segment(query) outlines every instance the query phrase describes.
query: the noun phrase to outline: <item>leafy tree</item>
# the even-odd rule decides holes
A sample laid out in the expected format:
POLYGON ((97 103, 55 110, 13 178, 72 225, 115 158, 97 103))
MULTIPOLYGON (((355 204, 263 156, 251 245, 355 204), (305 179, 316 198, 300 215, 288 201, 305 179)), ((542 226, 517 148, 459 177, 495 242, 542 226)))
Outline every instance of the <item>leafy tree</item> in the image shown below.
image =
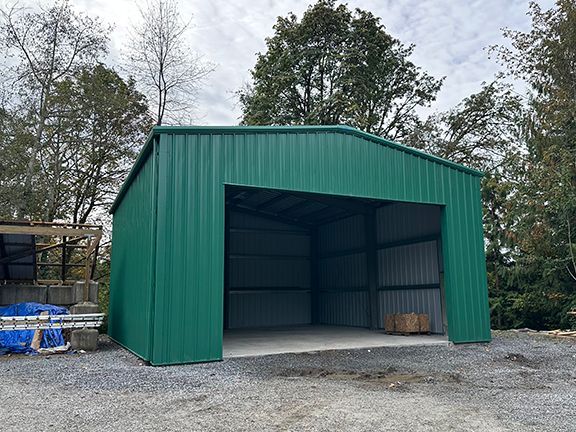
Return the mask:
POLYGON ((21 111, 26 112, 30 109, 31 116, 29 126, 33 139, 27 153, 28 159, 24 177, 24 184, 17 208, 17 217, 31 216, 34 199, 34 181, 38 179, 38 160, 51 138, 45 134, 47 120, 52 114, 51 97, 58 82, 69 77, 81 68, 92 63, 101 55, 106 52, 108 30, 102 27, 99 21, 73 11, 67 0, 62 0, 45 9, 41 8, 31 11, 16 6, 0 10, 2 40, 7 50, 7 56, 15 60, 15 65, 10 70, 11 84, 18 92, 21 111))
POLYGON ((16 210, 20 202, 20 198, 24 191, 24 180, 28 159, 29 148, 33 145, 33 136, 27 127, 28 119, 20 114, 15 110, 11 110, 6 107, 0 110, 0 156, 0 200, 0 218, 7 219, 11 219, 16 217, 16 210))
POLYGON ((55 152, 59 151, 61 156, 50 158, 62 162, 61 167, 51 166, 45 168, 50 181, 58 185, 57 193, 61 198, 56 206, 50 209, 53 202, 47 202, 48 212, 52 217, 58 209, 75 222, 84 223, 95 210, 110 205, 135 158, 140 146, 153 123, 144 96, 136 90, 134 80, 125 81, 114 71, 101 64, 83 69, 74 76, 59 83, 55 89, 54 104, 62 116, 49 127, 54 136, 52 143, 55 152))
POLYGON ((369 12, 358 9, 352 12, 344 5, 336 5, 335 0, 320 0, 305 12, 300 22, 294 14, 278 18, 273 36, 267 39, 267 52, 259 54, 252 75, 253 83, 238 92, 243 112, 242 123, 247 124, 348 124, 372 133, 394 139, 401 139, 409 134, 416 123, 415 108, 428 105, 435 97, 443 82, 428 75, 407 59, 415 47, 405 46, 386 32, 379 19, 369 12))
POLYGON ((407 144, 439 156, 495 175, 504 173, 510 165, 514 165, 525 145, 525 124, 527 115, 522 98, 516 94, 509 85, 497 80, 491 83, 483 85, 481 91, 466 98, 451 110, 432 115, 420 124, 405 141, 407 144))
POLYGON ((529 15, 532 19, 532 29, 527 32, 505 29, 504 34, 511 42, 511 47, 496 46, 491 49, 512 76, 525 80, 531 88, 528 107, 530 115, 527 131, 527 145, 525 153, 517 165, 516 189, 513 212, 517 221, 515 228, 516 244, 513 272, 516 277, 513 287, 522 301, 512 306, 525 321, 540 327, 565 325, 567 321, 566 310, 576 306, 576 252, 574 242, 576 219, 576 33, 576 3, 566 0, 558 0, 555 8, 543 11, 537 3, 530 3, 529 15))
POLYGON ((196 100, 198 90, 205 79, 214 69, 214 65, 202 61, 199 55, 193 52, 187 44, 185 39, 190 23, 182 20, 178 4, 175 0, 149 0, 140 11, 141 22, 132 28, 132 35, 126 52, 128 61, 127 68, 141 86, 150 101, 154 101, 156 123, 160 125, 167 120, 174 122, 189 119, 196 100))

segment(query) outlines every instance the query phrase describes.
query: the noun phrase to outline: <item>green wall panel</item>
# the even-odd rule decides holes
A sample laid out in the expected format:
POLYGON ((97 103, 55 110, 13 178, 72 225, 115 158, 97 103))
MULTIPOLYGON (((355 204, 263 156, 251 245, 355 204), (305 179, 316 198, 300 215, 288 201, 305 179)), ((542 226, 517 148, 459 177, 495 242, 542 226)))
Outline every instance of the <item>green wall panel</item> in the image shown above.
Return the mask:
POLYGON ((120 204, 115 210, 113 224, 113 238, 111 275, 110 279, 111 287, 109 309, 109 320, 108 333, 115 340, 143 358, 149 361, 151 344, 150 331, 152 322, 151 315, 153 300, 154 229, 155 201, 154 193, 155 175, 155 162, 153 152, 149 151, 140 160, 142 166, 120 204))
MULTIPOLYGON (((230 184, 443 205, 442 228, 446 299, 449 339, 455 342, 476 342, 490 340, 489 319, 482 231, 479 173, 454 164, 346 127, 263 127, 181 128, 159 127, 151 135, 159 137, 158 154, 158 178, 155 284, 153 299, 153 330, 149 337, 152 364, 166 364, 218 360, 222 355, 222 325, 224 222, 224 184, 230 184)), ((116 234, 117 218, 122 217, 123 208, 135 205, 129 196, 145 169, 130 175, 113 207, 115 224, 114 243, 128 241, 129 232, 116 234)), ((121 310, 123 304, 114 297, 115 310, 121 310)), ((113 254, 113 268, 120 265, 113 254)), ((137 352, 125 338, 125 345, 137 352)))

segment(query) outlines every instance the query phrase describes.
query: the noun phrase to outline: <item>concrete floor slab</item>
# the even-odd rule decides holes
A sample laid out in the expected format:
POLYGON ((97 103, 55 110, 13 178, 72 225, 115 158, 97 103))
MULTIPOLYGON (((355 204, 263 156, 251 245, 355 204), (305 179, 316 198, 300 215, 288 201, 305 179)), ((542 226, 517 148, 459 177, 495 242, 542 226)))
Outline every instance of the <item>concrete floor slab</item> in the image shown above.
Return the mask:
POLYGON ((223 349, 225 358, 235 357, 256 356, 272 354, 292 353, 331 350, 369 348, 391 346, 447 345, 448 341, 446 336, 440 335, 413 335, 407 336, 387 335, 381 330, 375 332, 365 328, 330 326, 299 326, 297 327, 283 327, 263 329, 237 329, 225 331, 223 349))

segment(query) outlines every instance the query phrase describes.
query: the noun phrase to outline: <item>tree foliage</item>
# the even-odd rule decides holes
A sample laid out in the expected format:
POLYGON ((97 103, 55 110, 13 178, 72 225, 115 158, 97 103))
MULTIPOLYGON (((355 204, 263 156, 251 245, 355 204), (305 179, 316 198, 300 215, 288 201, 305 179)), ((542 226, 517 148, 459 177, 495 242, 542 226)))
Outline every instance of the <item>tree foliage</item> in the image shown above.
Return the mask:
POLYGON ((555 8, 543 11, 537 3, 531 3, 529 11, 533 26, 529 32, 506 29, 503 34, 511 41, 511 46, 494 46, 491 50, 506 68, 508 74, 525 81, 530 86, 525 141, 525 151, 514 167, 515 180, 511 205, 506 217, 514 224, 514 243, 510 247, 511 260, 501 271, 500 280, 505 279, 508 286, 504 291, 492 285, 492 303, 510 316, 504 326, 517 322, 538 327, 546 327, 567 325, 567 310, 576 306, 576 266, 574 245, 576 220, 576 5, 573 1, 558 0, 555 8))
POLYGON ((123 81, 117 73, 101 64, 89 68, 85 68, 72 77, 60 83, 56 90, 55 99, 60 111, 66 114, 56 126, 55 134, 59 139, 53 141, 65 155, 66 165, 59 170, 46 170, 54 175, 53 181, 58 181, 63 187, 58 191, 62 196, 60 208, 64 209, 74 222, 85 223, 95 209, 108 207, 130 168, 139 148, 152 124, 144 96, 137 91, 133 80, 123 81), (56 174, 61 173, 60 180, 56 174))
POLYGON ((255 125, 278 124, 347 124, 375 134, 394 139, 401 139, 409 134, 417 122, 415 108, 428 105, 435 97, 442 82, 423 72, 408 59, 414 47, 404 45, 386 32, 379 19, 369 12, 358 9, 351 11, 344 5, 336 5, 335 0, 320 0, 306 11, 300 21, 294 14, 278 18, 273 36, 266 40, 267 50, 259 55, 252 73, 252 84, 239 91, 239 97, 243 112, 242 123, 255 125))
POLYGON ((75 12, 68 2, 62 1, 47 8, 25 9, 12 8, 2 11, 2 36, 6 50, 5 56, 12 59, 5 81, 13 90, 0 111, 0 202, 0 218, 26 218, 46 220, 64 219, 81 222, 102 218, 102 208, 110 203, 132 162, 152 122, 144 96, 136 90, 134 80, 125 81, 114 71, 97 61, 107 49, 107 31, 97 20, 75 12))
POLYGON ((527 113, 522 98, 515 93, 510 85, 497 80, 483 85, 481 91, 466 98, 451 110, 431 115, 419 125, 405 141, 408 144, 447 159, 496 175, 504 173, 511 164, 515 164, 524 145, 523 137, 527 113))
MULTIPOLYGON (((45 180, 37 177, 41 170, 38 166, 39 159, 53 137, 46 134, 46 125, 49 118, 55 115, 51 104, 53 91, 58 82, 69 77, 85 66, 92 63, 107 50, 108 29, 103 28, 99 21, 75 12, 67 1, 63 0, 47 8, 30 11, 15 6, 7 9, 0 10, 2 21, 1 29, 7 57, 15 60, 14 66, 9 69, 10 85, 18 91, 17 110, 27 112, 27 122, 32 138, 32 144, 28 149, 28 160, 26 166, 23 185, 16 211, 19 217, 28 216, 32 213, 37 197, 34 193, 34 181, 41 182, 45 180)), ((53 200, 54 191, 47 192, 53 200)))

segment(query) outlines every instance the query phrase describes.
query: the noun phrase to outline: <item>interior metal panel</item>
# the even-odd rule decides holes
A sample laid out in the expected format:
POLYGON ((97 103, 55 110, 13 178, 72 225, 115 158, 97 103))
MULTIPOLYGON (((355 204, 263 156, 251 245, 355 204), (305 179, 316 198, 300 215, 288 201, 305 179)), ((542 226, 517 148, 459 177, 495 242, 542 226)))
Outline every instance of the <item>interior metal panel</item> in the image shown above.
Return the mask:
POLYGON ((244 328, 267 327, 311 324, 311 302, 310 291, 288 291, 276 289, 265 291, 231 291, 229 328, 244 328))
POLYGON ((397 242, 399 241, 435 235, 440 235, 440 227, 441 207, 420 204, 406 203, 395 203, 395 204, 384 206, 378 209, 376 213, 377 221, 377 236, 379 244, 397 242))
POLYGON ((307 324, 311 324, 310 263, 310 233, 287 224, 276 223, 254 215, 244 215, 230 211, 229 270, 230 301, 228 321, 228 328, 264 327, 307 324))
POLYGON ((335 291, 331 292, 320 292, 319 321, 323 324, 364 327, 369 327, 369 303, 367 291, 335 291))
POLYGON ((405 286, 416 285, 439 284, 438 250, 436 241, 425 242, 382 249, 378 251, 379 273, 379 287, 392 286, 405 286))

